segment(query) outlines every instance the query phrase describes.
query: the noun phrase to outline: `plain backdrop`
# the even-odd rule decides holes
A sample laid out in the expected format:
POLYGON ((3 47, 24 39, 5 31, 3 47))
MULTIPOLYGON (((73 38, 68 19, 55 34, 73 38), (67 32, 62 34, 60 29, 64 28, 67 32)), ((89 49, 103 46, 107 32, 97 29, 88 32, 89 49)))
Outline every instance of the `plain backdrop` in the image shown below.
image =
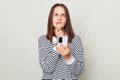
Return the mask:
POLYGON ((47 21, 49 12, 53 4, 58 3, 63 3, 68 7, 70 14, 73 27, 75 33, 81 37, 83 43, 85 59, 85 63, 86 69, 83 75, 81 75, 81 80, 120 80, 120 0, 0 0, 0 80, 41 80, 42 76, 42 70, 39 64, 38 40, 38 39, 41 35, 46 34, 47 21))

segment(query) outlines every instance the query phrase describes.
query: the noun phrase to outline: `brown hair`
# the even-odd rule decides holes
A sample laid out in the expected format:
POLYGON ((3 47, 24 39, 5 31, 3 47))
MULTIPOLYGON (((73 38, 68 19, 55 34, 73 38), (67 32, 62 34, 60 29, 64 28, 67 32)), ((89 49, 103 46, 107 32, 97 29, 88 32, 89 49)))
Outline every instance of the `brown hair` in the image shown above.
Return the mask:
POLYGON ((54 4, 51 9, 49 13, 48 19, 47 32, 46 39, 47 37, 48 41, 49 39, 52 44, 52 37, 56 35, 54 33, 53 20, 53 15, 54 9, 58 6, 62 7, 65 11, 66 17, 66 25, 65 23, 64 29, 68 36, 68 42, 71 42, 74 37, 74 33, 71 23, 69 12, 67 7, 63 4, 57 4, 59 3, 55 4, 54 4))

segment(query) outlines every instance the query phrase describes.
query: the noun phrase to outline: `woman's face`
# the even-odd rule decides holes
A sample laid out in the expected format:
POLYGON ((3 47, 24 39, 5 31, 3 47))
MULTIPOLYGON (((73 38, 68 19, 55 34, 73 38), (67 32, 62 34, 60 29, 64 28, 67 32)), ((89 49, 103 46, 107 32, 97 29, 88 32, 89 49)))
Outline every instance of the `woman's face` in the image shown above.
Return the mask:
POLYGON ((53 25, 55 29, 61 29, 65 26, 66 22, 66 16, 64 8, 60 6, 58 6, 54 9, 53 16, 53 25))

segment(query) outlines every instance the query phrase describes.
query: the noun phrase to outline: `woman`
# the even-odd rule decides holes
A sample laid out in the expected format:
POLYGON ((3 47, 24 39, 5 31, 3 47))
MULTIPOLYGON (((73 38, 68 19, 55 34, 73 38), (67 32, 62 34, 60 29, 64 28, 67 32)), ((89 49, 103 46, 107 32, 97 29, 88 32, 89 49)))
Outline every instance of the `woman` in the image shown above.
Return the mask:
POLYGON ((39 41, 39 58, 40 64, 43 70, 43 78, 41 79, 79 79, 80 74, 84 71, 85 67, 84 66, 84 61, 83 48, 80 37, 74 34, 71 23, 69 13, 67 7, 63 4, 57 4, 53 5, 50 11, 48 19, 47 34, 45 35, 40 36, 39 41), (67 46, 63 44, 57 44, 59 43, 58 38, 59 40, 59 36, 67 36, 68 38, 68 44, 67 46))

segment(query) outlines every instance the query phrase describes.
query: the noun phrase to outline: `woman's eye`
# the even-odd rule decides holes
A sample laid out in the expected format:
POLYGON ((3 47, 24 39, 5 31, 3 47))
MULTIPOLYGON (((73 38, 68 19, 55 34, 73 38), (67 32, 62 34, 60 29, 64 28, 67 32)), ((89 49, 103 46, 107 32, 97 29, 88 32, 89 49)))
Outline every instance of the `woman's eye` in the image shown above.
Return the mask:
POLYGON ((66 17, 65 14, 62 14, 63 17, 66 17))
POLYGON ((56 13, 52 15, 57 17, 59 17, 57 16, 66 17, 66 15, 64 14, 60 14, 56 13))
POLYGON ((57 12, 56 14, 55 12, 54 16, 58 16, 57 12))

